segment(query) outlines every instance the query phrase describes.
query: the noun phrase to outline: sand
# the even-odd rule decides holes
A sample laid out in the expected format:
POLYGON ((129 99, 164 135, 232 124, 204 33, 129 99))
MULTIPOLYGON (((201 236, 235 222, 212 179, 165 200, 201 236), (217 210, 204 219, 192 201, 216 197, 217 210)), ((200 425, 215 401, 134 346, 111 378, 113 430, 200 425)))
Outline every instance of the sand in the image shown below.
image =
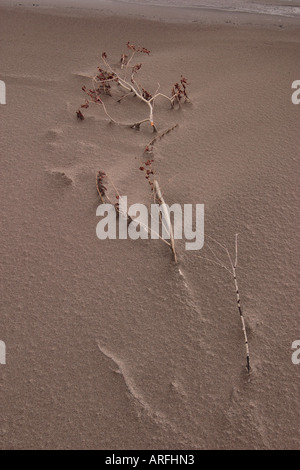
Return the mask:
MULTIPOLYGON (((101 13, 74 14, 18 7, 0 9, 1 78, 7 85, 7 105, 1 105, 1 297, 0 338, 7 346, 7 365, 0 365, 0 447, 8 449, 299 449, 299 367, 291 362, 292 341, 299 339, 299 293, 297 289, 298 207, 299 106, 291 104, 291 83, 299 78, 300 44, 299 27, 278 16, 264 23, 253 16, 244 24, 233 24, 172 23, 101 13), (158 80, 165 91, 183 73, 189 80, 192 103, 172 112, 163 102, 156 107, 158 128, 179 123, 179 127, 156 146, 156 171, 167 203, 205 203, 205 246, 200 252, 185 251, 183 240, 176 243, 180 266, 174 264, 169 248, 161 241, 99 240, 96 235, 98 197, 95 186, 96 171, 106 171, 121 194, 127 195, 130 203, 150 201, 149 189, 139 169, 143 148, 153 135, 147 125, 139 132, 109 124, 101 109, 87 110, 85 121, 77 121, 75 111, 84 98, 81 87, 99 63, 102 50, 116 63, 128 40, 151 49, 152 54, 144 59, 143 83, 153 90, 158 80), (210 235, 234 252, 234 233, 239 233, 239 286, 249 336, 252 370, 250 383, 245 367, 245 352, 233 281, 226 271, 200 258, 210 255, 206 238, 210 235)), ((122 119, 145 112, 143 106, 130 102, 128 112, 125 103, 109 108, 122 119)))

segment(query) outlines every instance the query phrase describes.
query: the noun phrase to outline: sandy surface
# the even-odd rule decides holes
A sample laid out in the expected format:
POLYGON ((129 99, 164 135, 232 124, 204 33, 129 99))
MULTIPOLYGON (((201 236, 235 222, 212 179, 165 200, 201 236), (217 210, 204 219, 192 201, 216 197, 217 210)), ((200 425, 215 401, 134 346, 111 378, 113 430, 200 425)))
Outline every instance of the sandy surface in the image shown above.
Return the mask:
POLYGON ((118 16, 152 20, 157 21, 193 23, 216 24, 229 23, 250 25, 248 24, 275 25, 290 24, 299 25, 300 11, 300 0, 39 0, 35 2, 31 0, 0 0, 0 5, 21 8, 29 8, 36 11, 48 11, 53 14, 53 9, 58 9, 60 15, 73 16, 118 16))
MULTIPOLYGON (((0 9, 1 79, 7 83, 7 105, 1 105, 1 298, 0 337, 7 345, 7 364, 0 366, 0 443, 2 449, 260 449, 299 448, 299 366, 291 364, 291 343, 299 337, 299 294, 296 283, 299 242, 297 213, 299 166, 299 107, 291 103, 291 83, 299 78, 300 36, 296 27, 170 24, 119 17, 74 17, 39 14, 26 8, 0 9), (148 88, 155 88, 158 79, 165 90, 183 73, 188 77, 193 104, 172 112, 162 103, 156 108, 158 127, 180 123, 178 128, 156 146, 156 168, 167 203, 205 203, 205 232, 234 250, 234 234, 239 231, 240 291, 249 334, 252 365, 251 383, 246 375, 243 339, 232 280, 225 271, 199 258, 210 254, 206 246, 199 252, 186 252, 182 241, 176 243, 183 279, 167 247, 159 241, 99 240, 96 236, 96 209, 99 203, 95 187, 95 174, 100 169, 108 172, 121 194, 127 195, 130 203, 149 201, 149 189, 138 169, 143 148, 152 136, 147 127, 138 132, 108 124, 100 109, 88 110, 86 120, 78 123, 74 112, 84 97, 80 87, 89 82, 82 75, 92 74, 104 50, 116 61, 128 40, 149 48, 153 53, 144 59, 144 81, 148 88)), ((127 107, 113 104, 111 110, 127 118, 127 107)), ((144 107, 133 104, 128 113, 143 112, 144 107)))

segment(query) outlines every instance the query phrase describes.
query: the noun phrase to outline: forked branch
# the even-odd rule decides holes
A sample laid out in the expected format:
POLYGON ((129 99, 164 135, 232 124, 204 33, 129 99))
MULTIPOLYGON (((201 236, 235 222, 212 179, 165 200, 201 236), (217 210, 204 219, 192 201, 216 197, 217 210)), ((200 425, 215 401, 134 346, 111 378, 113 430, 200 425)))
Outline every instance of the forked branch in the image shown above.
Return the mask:
POLYGON ((220 247, 226 254, 229 261, 229 266, 220 259, 217 255, 214 249, 208 243, 207 245, 209 249, 212 254, 213 258, 209 258, 200 256, 202 258, 225 269, 233 278, 235 287, 236 295, 237 306, 239 313, 242 325, 242 329, 244 337, 244 341, 246 353, 246 366, 249 375, 251 370, 250 363, 250 356, 248 339, 247 334, 245 321, 242 309, 237 278, 238 256, 238 233, 235 236, 235 258, 234 263, 229 251, 226 247, 214 239, 209 237, 211 241, 220 247))
POLYGON ((83 120, 84 118, 83 109, 87 109, 92 104, 96 104, 103 107, 104 112, 111 122, 118 125, 125 126, 138 130, 143 123, 149 122, 154 132, 157 132, 157 127, 154 121, 154 105, 156 100, 160 97, 164 98, 171 104, 172 109, 176 104, 180 105, 183 102, 190 102, 187 92, 187 87, 188 83, 186 78, 182 76, 179 81, 172 86, 170 97, 163 93, 159 92, 160 84, 153 95, 142 86, 138 82, 136 77, 142 66, 141 62, 131 67, 131 63, 136 54, 151 54, 148 49, 141 47, 136 47, 128 42, 127 47, 131 52, 131 56, 124 54, 121 55, 120 66, 120 71, 112 67, 108 60, 106 52, 102 53, 102 61, 105 68, 99 67, 95 76, 91 77, 92 83, 90 89, 83 85, 82 90, 87 94, 87 99, 76 112, 78 119, 83 120), (148 116, 143 119, 128 123, 120 122, 111 116, 103 100, 104 95, 112 96, 113 86, 121 87, 125 91, 124 95, 118 98, 117 102, 121 103, 127 96, 135 96, 148 107, 148 116))

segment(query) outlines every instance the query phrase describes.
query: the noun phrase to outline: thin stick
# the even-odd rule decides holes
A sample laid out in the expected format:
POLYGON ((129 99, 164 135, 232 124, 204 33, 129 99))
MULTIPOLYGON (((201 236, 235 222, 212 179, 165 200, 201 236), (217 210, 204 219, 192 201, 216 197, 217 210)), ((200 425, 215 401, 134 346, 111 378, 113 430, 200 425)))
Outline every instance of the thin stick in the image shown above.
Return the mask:
POLYGON ((172 131, 178 127, 178 124, 175 124, 175 125, 165 130, 160 133, 149 142, 147 146, 148 147, 152 146, 155 143, 160 140, 166 135, 170 133, 172 131))
POLYGON ((135 55, 136 53, 136 51, 133 51, 133 52, 126 65, 126 69, 128 69, 128 68, 130 64, 130 63, 135 55))
POLYGON ((224 268, 226 270, 231 274, 231 272, 221 261, 217 256, 209 244, 207 244, 208 247, 215 258, 220 267, 224 268))
POLYGON ((111 122, 117 125, 127 127, 133 128, 139 130, 139 129, 142 123, 149 122, 149 120, 148 118, 134 123, 122 123, 117 121, 109 114, 105 105, 102 100, 101 102, 100 102, 96 102, 98 103, 90 102, 93 104, 97 104, 103 107, 105 113, 111 122))
POLYGON ((238 266, 238 234, 235 235, 235 262, 233 263, 231 256, 228 249, 223 245, 216 240, 209 236, 208 237, 222 249, 227 254, 230 264, 230 269, 220 260, 213 250, 209 244, 208 247, 216 260, 201 256, 199 257, 217 265, 227 270, 231 276, 233 276, 235 286, 237 305, 242 325, 242 329, 244 336, 244 340, 246 352, 247 370, 249 375, 251 370, 250 363, 250 357, 249 346, 246 328, 245 321, 242 310, 238 284, 237 279, 237 275, 236 270, 238 266))
POLYGON ((132 92, 131 91, 129 92, 124 95, 119 99, 116 101, 119 103, 121 103, 122 100, 131 95, 132 95, 132 92))
POLYGON ((237 280, 236 271, 238 259, 238 234, 236 234, 235 237, 235 253, 236 251, 235 263, 233 266, 233 273, 236 291, 237 301, 238 310, 239 312, 242 324, 242 328, 244 335, 245 344, 247 361, 247 369, 249 374, 250 372, 250 358, 249 347, 246 329, 244 317, 242 311, 239 292, 238 284, 237 280))
POLYGON ((177 257, 175 247, 174 237, 172 224, 171 223, 170 216, 166 208, 166 204, 164 200, 158 183, 157 180, 154 180, 153 185, 154 190, 157 195, 159 201, 162 208, 163 212, 164 213, 166 222, 167 222, 170 235, 171 248, 174 258, 175 263, 177 263, 177 257))

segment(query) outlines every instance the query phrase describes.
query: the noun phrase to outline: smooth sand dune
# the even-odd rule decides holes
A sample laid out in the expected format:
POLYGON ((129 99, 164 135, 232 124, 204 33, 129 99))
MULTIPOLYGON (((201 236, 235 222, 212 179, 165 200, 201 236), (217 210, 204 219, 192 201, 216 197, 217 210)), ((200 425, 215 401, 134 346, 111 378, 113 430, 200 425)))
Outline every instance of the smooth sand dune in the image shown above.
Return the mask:
MULTIPOLYGON (((299 322, 297 280, 298 221, 297 216, 299 165, 299 106, 291 104, 291 83, 299 78, 300 46, 299 29, 284 23, 284 27, 183 24, 170 24, 118 16, 60 16, 54 12, 40 15, 26 8, 0 9, 1 78, 7 85, 7 105, 1 105, 1 296, 0 338, 7 346, 7 365, 0 365, 0 440, 2 449, 299 449, 299 367, 291 362, 291 343, 299 337, 299 322), (128 196, 129 203, 150 202, 149 188, 139 168, 145 144, 153 137, 149 128, 143 126, 139 132, 109 124, 101 109, 87 110, 85 121, 77 121, 75 111, 84 99, 81 89, 97 66, 103 50, 117 63, 127 41, 142 45, 153 51, 144 61, 143 79, 147 88, 154 89, 158 80, 165 91, 183 74, 189 79, 192 104, 173 111, 161 101, 156 108, 158 128, 180 125, 156 145, 155 168, 167 203, 205 203, 205 234, 225 244, 234 254, 234 234, 239 233, 239 287, 249 335, 252 366, 251 383, 245 369, 245 352, 233 281, 226 271, 200 258, 210 255, 206 239, 203 251, 185 251, 184 241, 177 241, 179 267, 173 264, 171 251, 159 240, 98 240, 96 234, 98 197, 95 185, 96 171, 105 170, 121 194, 128 196)), ((144 107, 132 100, 109 107, 121 120, 144 115, 144 107)))

